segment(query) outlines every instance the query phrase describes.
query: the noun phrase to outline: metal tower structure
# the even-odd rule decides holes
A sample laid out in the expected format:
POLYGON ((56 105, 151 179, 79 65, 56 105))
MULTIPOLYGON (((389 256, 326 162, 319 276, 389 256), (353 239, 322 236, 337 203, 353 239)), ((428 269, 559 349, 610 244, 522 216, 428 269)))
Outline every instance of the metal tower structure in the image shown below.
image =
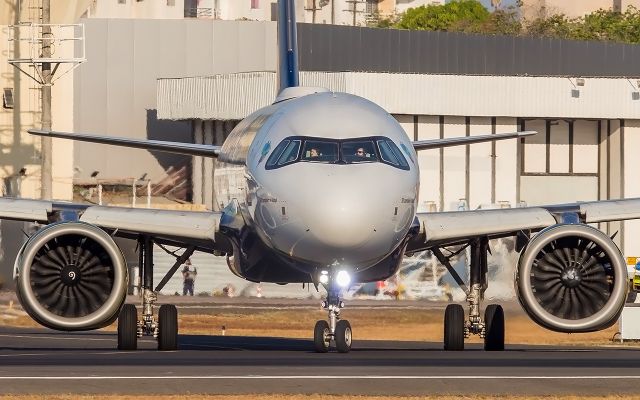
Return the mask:
MULTIPOLYGON (((52 127, 51 102, 51 87, 55 81, 73 70, 86 60, 85 55, 84 24, 50 24, 50 0, 33 0, 25 1, 17 0, 18 4, 17 9, 19 24, 9 26, 9 42, 18 50, 8 62, 18 70, 31 78, 41 86, 41 104, 42 108, 41 129, 50 131, 52 127)), ((52 145, 51 138, 42 137, 41 148, 41 199, 52 199, 52 145)))

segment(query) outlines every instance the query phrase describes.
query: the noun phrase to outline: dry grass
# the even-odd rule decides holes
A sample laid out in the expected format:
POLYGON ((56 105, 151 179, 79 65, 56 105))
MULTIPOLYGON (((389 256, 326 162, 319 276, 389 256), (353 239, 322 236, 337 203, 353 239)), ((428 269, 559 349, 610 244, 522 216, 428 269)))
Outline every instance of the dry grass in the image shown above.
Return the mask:
POLYGON ((330 395, 319 394, 307 395, 258 394, 248 395, 201 395, 197 394, 185 395, 109 395, 105 396, 99 395, 79 395, 61 394, 59 395, 15 395, 7 396, 0 395, 0 400, 38 400, 42 399, 53 400, 170 400, 192 399, 213 400, 258 400, 262 399, 279 400, 382 400, 391 398, 395 400, 478 400, 501 399, 528 400, 540 399, 549 400, 568 400, 591 399, 613 400, 630 399, 640 399, 640 396, 633 395, 625 396, 607 396, 603 397, 575 396, 482 396, 470 395, 448 396, 364 396, 330 395))
MULTIPOLYGON (((231 311, 220 312, 206 315, 181 315, 179 319, 180 332, 193 334, 220 335, 224 325, 227 336, 258 336, 300 338, 309 338, 316 320, 326 318, 326 312, 318 310, 254 310, 250 313, 239 313, 231 311)), ((443 316, 441 311, 412 309, 406 310, 378 310, 366 309, 350 310, 343 311, 343 317, 349 319, 354 329, 355 339, 387 340, 442 341, 443 316)), ((617 325, 599 332, 578 334, 571 334, 552 332, 538 326, 524 314, 507 316, 506 342, 512 344, 610 345, 612 336, 617 332, 617 325)), ((469 339, 469 343, 481 343, 481 338, 474 336, 469 339)), ((116 329, 115 325, 106 329, 116 329)))
MULTIPOLYGON (((226 329, 225 334, 231 336, 257 336, 299 338, 309 338, 316 320, 326 318, 326 312, 317 309, 301 310, 287 310, 255 309, 248 313, 229 310, 207 314, 181 314, 179 319, 180 333, 187 334, 221 335, 223 325, 226 329)), ((354 339, 422 341, 442 341, 443 319, 442 311, 413 309, 345 309, 342 317, 349 319, 354 329, 354 339)), ((568 334, 552 332, 538 326, 522 313, 507 314, 506 342, 510 344, 589 345, 604 345, 611 344, 611 339, 618 329, 617 324, 600 332, 581 334, 568 334)), ((35 327, 40 326, 24 313, 16 311, 9 314, 5 310, 0 310, 0 324, 9 326, 26 327, 35 327)), ((481 343, 480 337, 473 336, 469 339, 469 343, 481 343)), ((114 324, 103 329, 114 332, 118 325, 114 324)))
MULTIPOLYGON (((226 335, 243 336, 270 336, 300 338, 309 338, 315 321, 326 317, 325 312, 319 311, 262 311, 258 310, 250 314, 240 314, 229 312, 206 315, 182 315, 179 320, 181 333, 220 335, 222 326, 226 327, 226 335)), ((443 336, 443 316, 441 311, 427 310, 359 310, 343 311, 343 317, 349 319, 354 329, 355 339, 388 340, 442 341, 443 336)), ((591 344, 607 345, 617 330, 617 325, 599 332, 584 334, 567 334, 552 332, 538 326, 525 315, 507 316, 506 342, 512 344, 562 344, 566 345, 591 344)), ((481 339, 474 336, 468 342, 480 343, 481 339)))

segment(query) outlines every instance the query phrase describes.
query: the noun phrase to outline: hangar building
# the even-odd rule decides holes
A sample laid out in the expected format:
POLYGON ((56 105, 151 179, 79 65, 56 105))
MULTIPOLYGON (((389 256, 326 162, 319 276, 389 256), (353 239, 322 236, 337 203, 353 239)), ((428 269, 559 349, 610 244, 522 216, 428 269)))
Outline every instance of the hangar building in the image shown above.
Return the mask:
MULTIPOLYGON (((422 139, 496 133, 520 130, 537 130, 538 136, 517 142, 512 141, 420 152, 422 177, 420 205, 421 210, 447 211, 467 207, 516 206, 640 196, 640 169, 634 167, 640 148, 640 74, 634 66, 640 61, 640 46, 524 38, 471 36, 459 34, 302 25, 298 36, 301 53, 302 84, 352 93, 372 100, 394 115, 413 139, 422 139)), ((276 88, 276 73, 268 71, 243 73, 159 79, 157 101, 159 119, 191 121, 194 141, 201 143, 221 144, 236 122, 251 112, 272 102, 276 88)), ((194 159, 192 172, 193 199, 215 209, 220 201, 213 196, 211 177, 214 164, 211 160, 194 159)), ((627 255, 640 255, 640 222, 631 221, 623 223, 610 223, 602 227, 611 236, 617 231, 619 244, 627 255)), ((250 31, 243 31, 241 41, 251 42, 250 31)), ((241 57, 251 57, 237 41, 241 57)))

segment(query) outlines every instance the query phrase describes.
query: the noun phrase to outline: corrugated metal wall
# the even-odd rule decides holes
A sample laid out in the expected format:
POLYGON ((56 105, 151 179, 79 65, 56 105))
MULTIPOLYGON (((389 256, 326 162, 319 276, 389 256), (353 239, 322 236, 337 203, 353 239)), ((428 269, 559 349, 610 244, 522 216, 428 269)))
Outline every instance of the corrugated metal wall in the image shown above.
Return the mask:
MULTIPOLYGON (((637 82, 622 78, 585 78, 581 87, 575 78, 553 77, 516 77, 402 74, 347 72, 336 73, 326 72, 301 72, 301 85, 325 87, 335 91, 352 93, 371 100, 393 114, 526 117, 590 118, 609 119, 627 118, 636 119, 640 116, 640 101, 633 95, 640 90, 637 82)), ((158 80, 158 116, 162 119, 241 119, 250 113, 271 103, 275 96, 275 72, 260 72, 190 78, 158 80)))
POLYGON ((301 69, 312 71, 348 71, 393 72, 441 74, 564 76, 640 77, 640 46, 606 42, 572 41, 546 38, 476 35, 458 33, 398 30, 313 24, 299 24, 298 35, 301 69))

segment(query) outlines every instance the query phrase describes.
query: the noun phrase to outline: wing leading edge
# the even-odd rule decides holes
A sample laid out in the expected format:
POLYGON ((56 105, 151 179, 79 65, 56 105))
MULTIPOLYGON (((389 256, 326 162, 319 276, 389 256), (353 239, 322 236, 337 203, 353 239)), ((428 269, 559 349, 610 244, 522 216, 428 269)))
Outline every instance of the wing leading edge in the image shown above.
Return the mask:
POLYGON ((9 198, 0 198, 0 219, 33 222, 44 224, 68 220, 76 220, 94 225, 111 232, 116 236, 127 237, 134 237, 139 234, 145 234, 153 236, 157 241, 175 245, 192 244, 198 249, 204 251, 212 251, 231 252, 232 248, 226 237, 220 233, 220 222, 222 214, 218 212, 205 212, 131 208, 123 207, 99 206, 71 203, 9 198))
POLYGON ((461 145, 466 145, 478 143, 495 141, 518 138, 523 138, 537 134, 537 131, 523 131, 518 132, 484 135, 437 139, 414 141, 413 146, 416 151, 442 148, 461 145))
POLYGON ((514 236, 520 231, 537 231, 564 221, 567 215, 576 215, 581 223, 593 223, 634 219, 640 219, 640 198, 554 205, 535 207, 504 209, 495 209, 430 213, 418 213, 417 217, 420 222, 420 233, 409 242, 407 252, 425 250, 432 247, 456 243, 472 238, 485 236, 491 238, 514 236))
POLYGON ((135 148, 187 155, 209 157, 218 157, 221 147, 212 145, 188 143, 164 141, 152 140, 146 140, 118 137, 71 133, 52 131, 47 131, 31 129, 27 131, 34 135, 88 142, 135 148))

